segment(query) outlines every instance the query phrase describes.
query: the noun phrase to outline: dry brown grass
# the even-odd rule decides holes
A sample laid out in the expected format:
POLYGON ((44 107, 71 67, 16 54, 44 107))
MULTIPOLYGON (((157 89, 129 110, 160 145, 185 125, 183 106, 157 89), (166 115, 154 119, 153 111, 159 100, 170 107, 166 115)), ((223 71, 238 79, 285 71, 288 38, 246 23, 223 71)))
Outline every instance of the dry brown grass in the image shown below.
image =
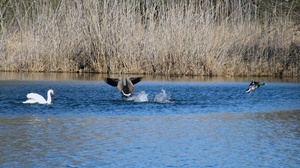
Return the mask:
POLYGON ((228 16, 228 1, 219 2, 214 6, 208 0, 198 1, 202 3, 192 3, 188 4, 184 1, 163 3, 165 1, 146 1, 148 4, 142 4, 136 0, 115 2, 107 0, 101 1, 96 0, 84 1, 54 1, 36 1, 28 6, 25 11, 20 8, 25 1, 18 1, 8 0, 7 10, 13 11, 13 20, 9 22, 0 11, 1 22, 0 61, 0 70, 7 71, 73 72, 77 72, 80 66, 84 66, 86 72, 137 74, 193 75, 253 76, 299 76, 300 44, 299 28, 292 22, 288 15, 282 15, 272 18, 267 17, 259 19, 256 13, 255 5, 251 3, 235 5, 228 16))

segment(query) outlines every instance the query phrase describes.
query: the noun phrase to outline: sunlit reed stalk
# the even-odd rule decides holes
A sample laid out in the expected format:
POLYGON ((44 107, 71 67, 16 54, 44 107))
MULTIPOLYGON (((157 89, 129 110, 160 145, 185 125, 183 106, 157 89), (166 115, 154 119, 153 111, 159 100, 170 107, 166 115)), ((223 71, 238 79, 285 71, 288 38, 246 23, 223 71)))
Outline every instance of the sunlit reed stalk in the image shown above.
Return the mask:
POLYGON ((261 13, 254 2, 230 1, 211 1, 207 0, 197 1, 137 0, 125 1, 106 0, 102 1, 94 0, 85 1, 61 0, 46 1, 38 0, 30 2, 23 0, 7 0, 2 5, 0 13, 1 20, 0 63, 0 70, 6 71, 77 72, 81 66, 86 72, 136 74, 190 75, 256 76, 299 76, 300 49, 300 40, 299 31, 289 14, 282 12, 274 16, 267 12, 261 13))

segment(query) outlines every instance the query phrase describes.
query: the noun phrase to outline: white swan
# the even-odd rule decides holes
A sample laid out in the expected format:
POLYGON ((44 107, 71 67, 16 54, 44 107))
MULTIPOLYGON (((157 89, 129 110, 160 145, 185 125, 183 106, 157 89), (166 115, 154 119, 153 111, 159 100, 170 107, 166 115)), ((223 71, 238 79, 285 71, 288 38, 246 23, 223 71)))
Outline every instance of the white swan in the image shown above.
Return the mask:
POLYGON ((51 98, 51 94, 54 95, 54 92, 51 88, 49 91, 48 89, 47 96, 47 100, 44 100, 46 99, 42 96, 36 93, 31 93, 27 94, 27 96, 28 100, 23 102, 23 103, 30 104, 38 103, 39 104, 51 104, 52 99, 51 98))

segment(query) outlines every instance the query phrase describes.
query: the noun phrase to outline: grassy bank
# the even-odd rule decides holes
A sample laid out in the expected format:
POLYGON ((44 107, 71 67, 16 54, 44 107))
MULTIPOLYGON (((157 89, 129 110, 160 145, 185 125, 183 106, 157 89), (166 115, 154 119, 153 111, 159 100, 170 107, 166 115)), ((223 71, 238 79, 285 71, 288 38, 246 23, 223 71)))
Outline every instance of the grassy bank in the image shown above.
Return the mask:
POLYGON ((87 72, 113 73, 154 74, 179 75, 211 75, 246 76, 300 76, 299 66, 300 62, 300 26, 297 22, 298 13, 293 11, 299 8, 300 3, 296 1, 269 1, 270 5, 260 0, 245 3, 241 0, 231 1, 227 0, 221 1, 211 1, 207 0, 197 1, 140 0, 122 1, 106 0, 102 1, 94 0, 87 1, 59 0, 48 1, 38 0, 31 3, 24 0, 2 0, 0 15, 1 19, 0 50, 0 71, 19 71, 76 72, 80 67, 84 67, 87 72), (265 5, 269 7, 264 10, 260 9, 265 5))

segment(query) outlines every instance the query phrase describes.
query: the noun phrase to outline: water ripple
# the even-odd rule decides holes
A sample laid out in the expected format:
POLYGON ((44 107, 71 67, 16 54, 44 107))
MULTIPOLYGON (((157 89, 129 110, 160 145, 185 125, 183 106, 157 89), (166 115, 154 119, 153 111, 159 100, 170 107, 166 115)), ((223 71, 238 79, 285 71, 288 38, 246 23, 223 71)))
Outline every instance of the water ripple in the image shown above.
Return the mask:
POLYGON ((123 100, 117 90, 107 85, 103 82, 22 82, 14 81, 0 83, 1 85, 0 100, 0 167, 200 167, 298 167, 300 162, 300 84, 271 83, 254 91, 250 94, 245 93, 245 87, 247 83, 157 83, 148 82, 138 84, 135 89, 135 95, 129 100, 123 100), (28 92, 44 93, 49 88, 53 88, 56 94, 51 105, 23 104, 28 92))

